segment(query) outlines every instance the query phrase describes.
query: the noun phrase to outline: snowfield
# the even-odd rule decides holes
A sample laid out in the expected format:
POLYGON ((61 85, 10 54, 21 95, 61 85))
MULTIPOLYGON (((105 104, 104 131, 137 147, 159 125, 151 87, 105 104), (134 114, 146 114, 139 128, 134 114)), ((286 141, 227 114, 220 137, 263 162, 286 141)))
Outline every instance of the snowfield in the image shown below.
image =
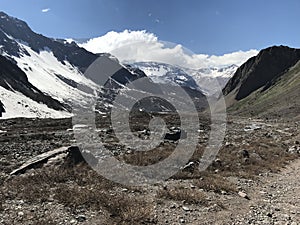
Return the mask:
MULTIPOLYGON (((98 89, 98 87, 95 83, 88 79, 75 67, 71 65, 68 61, 64 61, 64 64, 58 61, 51 51, 47 47, 39 53, 34 51, 24 43, 20 41, 18 41, 21 51, 23 51, 20 58, 15 56, 11 57, 16 61, 18 66, 27 76, 29 82, 34 86, 44 93, 61 102, 71 105, 84 104, 87 98, 93 97, 91 95, 75 88, 79 84, 84 85, 94 89, 98 89), (23 53, 28 51, 29 55, 23 53)), ((7 90, 0 86, 0 99, 3 103, 5 105, 6 113, 3 113, 2 119, 21 117, 57 118, 69 117, 73 116, 70 112, 64 111, 57 111, 48 107, 47 105, 36 102, 29 98, 18 92, 7 90)))
POLYGON ((26 74, 30 83, 46 94, 50 95, 53 98, 61 102, 78 101, 83 99, 83 97, 88 97, 87 94, 69 85, 58 77, 63 77, 74 82, 78 84, 82 84, 91 87, 97 87, 97 85, 90 80, 84 77, 77 68, 73 67, 68 61, 64 61, 65 65, 58 61, 57 59, 49 49, 46 49, 38 54, 29 47, 23 44, 19 45, 31 55, 29 56, 25 54, 21 57, 13 57, 17 62, 19 68, 23 70, 26 74))
POLYGON ((45 104, 43 104, 36 102, 29 98, 23 95, 22 93, 9 91, 4 88, 0 86, 0 98, 2 102, 5 106, 6 113, 3 113, 1 118, 0 119, 6 119, 20 117, 33 118, 37 117, 40 118, 63 118, 70 117, 73 115, 72 114, 65 111, 57 111, 53 109, 48 108, 45 104))

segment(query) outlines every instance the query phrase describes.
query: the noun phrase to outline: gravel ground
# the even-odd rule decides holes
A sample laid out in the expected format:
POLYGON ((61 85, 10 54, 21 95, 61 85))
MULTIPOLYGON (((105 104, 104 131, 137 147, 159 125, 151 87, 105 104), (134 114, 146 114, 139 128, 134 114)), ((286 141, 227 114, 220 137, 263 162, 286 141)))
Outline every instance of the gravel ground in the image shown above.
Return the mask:
MULTIPOLYGON (((300 224, 300 181, 299 138, 298 123, 294 122, 266 121, 238 118, 229 118, 227 133, 223 147, 219 153, 218 157, 206 173, 198 173, 188 168, 171 179, 155 185, 147 185, 140 187, 127 187, 103 181, 103 178, 86 178, 85 175, 90 173, 83 169, 84 176, 80 175, 82 167, 75 166, 65 175, 60 169, 65 159, 58 157, 58 163, 29 170, 24 174, 10 177, 9 173, 31 158, 42 153, 63 146, 71 145, 75 143, 71 128, 71 121, 67 119, 59 120, 48 120, 22 119, 1 121, 0 144, 0 224, 116 224, 193 224, 197 225, 206 224, 276 224, 293 225, 300 224), (50 177, 54 175, 60 178, 52 184, 45 179, 44 183, 37 180, 38 175, 52 170, 56 171, 50 177), (93 196, 98 201, 86 200, 93 190, 99 191, 93 196), (105 195, 104 199, 97 198, 97 193, 105 195), (69 172, 75 170, 80 171, 77 175, 69 172), (25 192, 36 194, 36 198, 25 192), (208 182, 208 186, 204 186, 204 182, 208 182), (77 196, 83 202, 78 202, 77 196)), ((108 135, 111 148, 116 151, 123 151, 111 136, 108 128, 104 126, 98 129, 108 135)), ((207 131, 204 125, 200 142, 207 140, 207 131)), ((191 162, 197 163, 194 156, 191 162)))

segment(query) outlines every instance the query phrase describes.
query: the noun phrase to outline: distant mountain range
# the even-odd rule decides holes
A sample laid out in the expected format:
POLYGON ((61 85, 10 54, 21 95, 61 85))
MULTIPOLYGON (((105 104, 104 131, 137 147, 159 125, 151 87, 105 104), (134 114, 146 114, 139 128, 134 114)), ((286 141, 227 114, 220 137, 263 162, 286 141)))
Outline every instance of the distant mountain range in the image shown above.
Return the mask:
MULTIPOLYGON (((193 69, 157 62, 137 62, 129 64, 122 64, 113 56, 108 53, 94 54, 78 46, 75 42, 59 39, 48 38, 40 34, 34 33, 25 22, 0 12, 0 99, 6 110, 2 118, 23 117, 67 117, 72 116, 72 105, 84 105, 86 100, 91 97, 90 93, 79 87, 86 87, 96 90, 99 102, 97 110, 103 112, 107 111, 118 94, 123 95, 125 101, 133 97, 129 94, 130 90, 124 87, 129 85, 133 91, 154 95, 158 93, 173 98, 177 93, 178 87, 182 88, 190 97, 199 111, 208 107, 207 98, 218 98, 222 88, 230 113, 246 115, 293 115, 300 111, 299 102, 299 70, 300 50, 282 46, 275 46, 263 50, 256 56, 250 59, 240 67, 233 65, 216 68, 207 68, 193 69), (100 71, 111 77, 105 82, 99 85, 89 74, 84 75, 87 69, 95 60, 100 58, 105 62, 100 71), (146 80, 141 90, 136 89, 134 82, 142 78, 146 80), (107 68, 116 68, 111 71, 107 68)), ((173 109, 159 101, 154 104, 152 99, 143 103, 136 104, 139 110, 169 111, 173 109)), ((178 98, 177 101, 183 103, 187 100, 178 98)))
POLYGON ((234 74, 238 67, 237 65, 225 66, 220 68, 210 67, 212 68, 193 69, 181 67, 176 65, 172 65, 164 63, 152 62, 137 62, 130 65, 140 69, 145 72, 146 75, 151 78, 154 82, 159 83, 165 83, 176 84, 182 86, 189 87, 196 90, 200 90, 202 92, 207 96, 211 96, 215 94, 219 91, 225 86, 227 82, 234 74), (218 86, 216 85, 216 81, 218 82, 218 86))

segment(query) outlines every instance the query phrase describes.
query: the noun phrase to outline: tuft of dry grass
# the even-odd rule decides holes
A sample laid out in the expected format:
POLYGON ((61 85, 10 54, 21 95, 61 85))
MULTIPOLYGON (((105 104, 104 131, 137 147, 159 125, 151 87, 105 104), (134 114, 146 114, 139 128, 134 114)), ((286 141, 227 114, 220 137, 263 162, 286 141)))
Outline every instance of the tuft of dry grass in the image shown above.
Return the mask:
POLYGON ((196 190, 188 189, 181 187, 177 187, 176 189, 172 189, 164 188, 157 191, 157 198, 161 198, 164 199, 178 201, 183 201, 188 204, 198 204, 207 205, 208 201, 206 198, 207 197, 202 191, 196 190))
MULTIPOLYGON (((207 172, 211 177, 216 173, 221 176, 225 177, 230 176, 235 176, 239 177, 255 179, 260 173, 269 172, 278 172, 279 169, 283 167, 289 162, 299 157, 297 154, 291 154, 286 151, 282 145, 275 143, 270 143, 270 141, 261 137, 259 140, 255 140, 249 143, 249 145, 233 146, 225 146, 221 148, 218 154, 218 163, 214 162, 209 166, 205 173, 199 171, 197 165, 195 167, 188 170, 181 170, 171 178, 176 179, 181 179, 185 180, 190 179, 198 179, 203 177, 207 172), (249 157, 247 158, 243 157, 239 152, 245 148, 249 153, 249 157)), ((190 161, 197 163, 202 156, 204 149, 203 147, 198 147, 190 161)))
POLYGON ((222 191, 224 191, 228 193, 235 193, 237 192, 237 188, 236 185, 230 182, 224 178, 218 175, 213 175, 215 174, 208 175, 201 177, 201 179, 195 179, 193 182, 195 186, 206 191, 212 191, 216 193, 222 193, 222 191))
POLYGON ((134 152, 131 154, 127 154, 123 155, 120 159, 121 160, 128 164, 139 166, 146 166, 154 164, 162 161, 171 155, 175 148, 175 144, 169 143, 162 143, 164 144, 160 146, 155 149, 148 151, 138 151, 134 152))
POLYGON ((112 195, 111 193, 105 192, 100 188, 96 186, 92 189, 73 187, 71 188, 64 184, 65 185, 61 185, 56 189, 54 198, 60 203, 74 211, 79 207, 83 205, 87 208, 90 208, 97 211, 101 210, 105 210, 109 215, 112 222, 114 221, 118 224, 138 224, 142 222, 150 219, 153 210, 150 204, 144 200, 137 197, 128 196, 127 194, 123 193, 116 193, 112 195))

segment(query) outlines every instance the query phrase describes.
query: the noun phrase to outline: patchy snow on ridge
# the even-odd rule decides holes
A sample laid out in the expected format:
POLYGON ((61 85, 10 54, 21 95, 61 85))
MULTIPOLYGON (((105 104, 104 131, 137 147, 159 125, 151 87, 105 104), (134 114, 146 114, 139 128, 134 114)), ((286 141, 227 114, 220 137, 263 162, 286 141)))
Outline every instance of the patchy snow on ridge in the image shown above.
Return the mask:
POLYGON ((144 72, 154 83, 158 83, 178 85, 188 87, 192 89, 200 90, 199 86, 197 84, 193 78, 193 77, 184 71, 184 68, 164 63, 154 62, 135 62, 137 63, 132 63, 131 66, 138 68, 144 72))
POLYGON ((12 57, 16 60, 19 68, 23 70, 26 74, 30 83, 46 94, 57 100, 61 102, 78 104, 90 95, 79 90, 75 87, 67 83, 66 80, 76 85, 79 84, 85 85, 93 88, 97 88, 97 85, 82 75, 77 68, 73 67, 68 61, 64 61, 65 65, 58 61, 57 59, 50 50, 46 48, 38 53, 34 51, 29 47, 23 44, 19 43, 22 49, 26 50, 30 55, 23 54, 20 58, 16 57, 12 57))
POLYGON ((132 66, 140 69, 156 83, 175 83, 181 85, 189 86, 192 88, 200 89, 203 93, 209 96, 213 95, 220 92, 227 82, 234 74, 239 66, 233 65, 229 66, 225 66, 218 68, 215 67, 198 69, 185 68, 183 67, 156 62, 137 62, 131 64, 132 66))
POLYGON ((36 117, 41 118, 63 118, 70 117, 73 115, 72 114, 65 111, 57 111, 53 109, 48 108, 47 105, 36 102, 29 98, 23 95, 22 93, 10 91, 0 86, 0 98, 5 107, 6 112, 2 114, 2 118, 1 116, 0 119, 6 119, 19 117, 34 118, 36 117))

